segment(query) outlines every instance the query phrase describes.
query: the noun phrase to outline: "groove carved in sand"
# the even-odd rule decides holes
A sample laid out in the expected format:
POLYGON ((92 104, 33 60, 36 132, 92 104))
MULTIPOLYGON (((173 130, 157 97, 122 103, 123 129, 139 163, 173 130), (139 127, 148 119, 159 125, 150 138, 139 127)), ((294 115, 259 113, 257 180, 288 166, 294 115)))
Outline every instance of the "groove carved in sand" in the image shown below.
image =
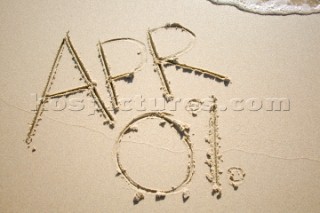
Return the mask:
POLYGON ((194 117, 196 117, 197 116, 199 111, 201 110, 201 106, 203 105, 203 101, 202 101, 199 99, 191 99, 191 101, 190 99, 185 107, 186 110, 194 117))
POLYGON ((103 68, 103 70, 105 77, 106 87, 109 93, 111 98, 111 102, 114 110, 117 111, 119 108, 118 96, 116 90, 115 85, 115 81, 122 80, 132 80, 133 77, 136 72, 141 70, 145 64, 147 59, 145 54, 146 52, 146 48, 144 44, 138 40, 131 38, 115 38, 117 39, 113 39, 102 42, 99 42, 97 46, 98 46, 99 57, 103 68), (141 58, 140 62, 137 66, 137 67, 132 70, 126 72, 122 74, 115 76, 111 76, 110 66, 109 65, 107 59, 107 57, 103 48, 103 44, 104 45, 114 42, 119 42, 117 41, 122 41, 134 43, 134 44, 138 45, 140 50, 138 54, 139 54, 141 58))
POLYGON ((242 184, 243 181, 246 175, 246 174, 243 170, 242 168, 236 167, 232 167, 230 168, 229 168, 227 172, 229 176, 229 177, 230 184, 236 191, 241 183, 242 184))
POLYGON ((220 147, 219 143, 220 137, 218 131, 218 125, 217 121, 218 117, 217 112, 217 105, 216 103, 217 99, 213 96, 212 95, 213 103, 213 104, 210 110, 210 114, 209 127, 210 128, 208 138, 206 138, 206 142, 210 144, 210 149, 207 154, 207 159, 206 163, 209 167, 210 169, 210 173, 206 175, 207 180, 212 183, 212 193, 213 195, 217 194, 217 198, 220 198, 222 193, 221 188, 220 176, 222 173, 220 170, 220 166, 219 166, 222 161, 222 157, 219 152, 220 147))
POLYGON ((165 66, 169 66, 171 65, 188 70, 190 70, 204 75, 205 76, 210 77, 219 81, 223 81, 226 85, 230 82, 229 78, 225 76, 205 69, 199 68, 181 63, 178 62, 178 57, 183 54, 187 51, 191 49, 195 40, 196 36, 192 31, 188 29, 177 23, 173 23, 171 24, 167 24, 161 27, 149 29, 147 35, 149 46, 150 52, 153 58, 154 63, 158 72, 162 85, 163 95, 167 101, 171 101, 174 97, 165 73, 165 66), (152 34, 159 30, 165 29, 174 29, 189 33, 192 37, 192 41, 183 49, 175 53, 165 57, 161 57, 158 52, 155 43, 153 39, 152 34))
MULTIPOLYGON (((185 124, 181 122, 172 119, 170 114, 162 112, 153 112, 149 113, 145 113, 131 120, 124 128, 120 133, 116 142, 114 146, 114 157, 116 162, 118 173, 123 176, 126 181, 134 188, 138 191, 146 193, 152 193, 156 195, 156 200, 162 200, 165 198, 166 194, 176 192, 184 188, 191 180, 194 173, 195 164, 194 160, 194 156, 193 147, 190 140, 189 133, 189 127, 185 124), (170 124, 177 132, 182 138, 188 150, 188 155, 189 161, 187 167, 187 172, 185 177, 183 181, 178 185, 174 186, 170 189, 166 190, 157 189, 145 187, 134 181, 126 171, 126 170, 123 166, 120 161, 120 146, 123 136, 127 133, 131 131, 136 131, 136 128, 130 128, 137 122, 145 119, 149 119, 152 118, 158 118, 170 124)), ((137 200, 137 198, 134 199, 137 200)))
POLYGON ((36 113, 33 119, 28 133, 25 142, 29 145, 32 141, 33 136, 36 134, 36 129, 39 124, 41 120, 41 116, 43 113, 45 104, 51 99, 57 98, 59 97, 72 95, 77 93, 81 93, 87 91, 90 96, 94 99, 94 101, 98 108, 98 110, 105 119, 105 124, 113 125, 114 118, 107 109, 102 100, 96 88, 96 84, 92 81, 88 72, 85 68, 83 64, 73 46, 70 39, 68 33, 63 40, 60 46, 46 84, 43 92, 41 100, 36 110, 36 113), (83 80, 85 85, 83 86, 70 89, 55 93, 50 93, 50 89, 54 82, 56 72, 57 72, 64 48, 66 48, 72 56, 75 66, 79 71, 81 76, 81 80, 83 80))

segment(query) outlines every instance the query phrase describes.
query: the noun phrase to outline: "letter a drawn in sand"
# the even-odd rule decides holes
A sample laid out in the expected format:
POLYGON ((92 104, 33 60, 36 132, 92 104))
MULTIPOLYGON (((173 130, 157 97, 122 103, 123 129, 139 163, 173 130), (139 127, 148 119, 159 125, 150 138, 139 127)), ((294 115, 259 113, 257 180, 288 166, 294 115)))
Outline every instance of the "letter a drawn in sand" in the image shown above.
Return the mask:
POLYGON ((68 32, 60 46, 53 65, 46 85, 45 86, 40 103, 36 109, 36 113, 33 119, 28 133, 25 142, 29 145, 32 141, 32 139, 36 132, 36 128, 39 124, 39 122, 44 111, 44 107, 47 102, 51 99, 72 95, 77 93, 81 93, 87 91, 90 96, 94 99, 94 101, 98 108, 98 111, 101 113, 105 120, 104 124, 109 124, 112 128, 114 119, 104 104, 96 88, 96 84, 92 81, 87 70, 85 68, 76 51, 71 42, 68 32), (52 93, 51 91, 60 62, 65 48, 66 48, 71 55, 74 63, 74 67, 79 71, 80 75, 81 86, 75 87, 68 89, 52 93))

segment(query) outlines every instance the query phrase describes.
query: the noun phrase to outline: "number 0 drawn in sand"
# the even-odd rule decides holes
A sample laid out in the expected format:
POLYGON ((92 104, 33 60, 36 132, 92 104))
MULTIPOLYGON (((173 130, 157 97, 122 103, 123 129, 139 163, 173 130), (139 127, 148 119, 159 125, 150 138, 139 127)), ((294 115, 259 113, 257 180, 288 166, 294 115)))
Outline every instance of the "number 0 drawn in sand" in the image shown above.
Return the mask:
POLYGON ((123 176, 127 182, 137 190, 146 193, 155 193, 159 197, 164 197, 166 194, 175 192, 180 190, 190 182, 192 177, 194 173, 194 155, 192 146, 188 132, 190 128, 186 125, 171 118, 171 114, 163 113, 151 112, 153 113, 146 113, 139 116, 135 118, 127 124, 124 128, 120 133, 118 138, 114 146, 114 156, 119 174, 123 176), (174 186, 169 189, 165 190, 161 189, 157 189, 146 187, 138 183, 130 177, 123 165, 122 166, 120 155, 120 146, 124 135, 131 131, 139 131, 134 125, 135 123, 140 122, 147 119, 152 119, 157 118, 161 120, 159 125, 161 126, 167 123, 173 127, 176 131, 178 137, 181 137, 187 148, 188 152, 188 157, 189 161, 187 167, 187 171, 184 180, 182 180, 180 184, 176 186, 174 186))

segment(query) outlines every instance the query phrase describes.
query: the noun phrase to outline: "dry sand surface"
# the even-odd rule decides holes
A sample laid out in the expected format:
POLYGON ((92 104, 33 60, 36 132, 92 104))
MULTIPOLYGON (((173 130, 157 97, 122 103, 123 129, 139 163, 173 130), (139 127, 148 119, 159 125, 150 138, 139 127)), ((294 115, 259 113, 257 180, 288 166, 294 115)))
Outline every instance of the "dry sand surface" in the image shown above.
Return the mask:
POLYGON ((0 135, 0 212, 320 212, 320 134, 318 130, 320 124, 319 101, 320 85, 320 18, 318 14, 308 15, 268 16, 245 12, 231 6, 217 5, 205 0, 149 1, 145 0, 131 1, 1 1, 1 22, 0 135))

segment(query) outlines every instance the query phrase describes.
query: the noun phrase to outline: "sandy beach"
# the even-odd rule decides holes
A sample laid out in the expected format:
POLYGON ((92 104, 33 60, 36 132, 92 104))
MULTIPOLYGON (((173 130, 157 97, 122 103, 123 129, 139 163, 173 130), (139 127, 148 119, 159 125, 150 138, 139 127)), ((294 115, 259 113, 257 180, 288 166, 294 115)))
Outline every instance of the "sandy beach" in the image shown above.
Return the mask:
POLYGON ((150 1, 56 1, 1 1, 1 26, 0 117, 0 212, 319 212, 320 208, 320 134, 318 130, 320 123, 319 103, 320 83, 320 15, 260 15, 243 11, 232 6, 216 5, 204 0, 150 1))

